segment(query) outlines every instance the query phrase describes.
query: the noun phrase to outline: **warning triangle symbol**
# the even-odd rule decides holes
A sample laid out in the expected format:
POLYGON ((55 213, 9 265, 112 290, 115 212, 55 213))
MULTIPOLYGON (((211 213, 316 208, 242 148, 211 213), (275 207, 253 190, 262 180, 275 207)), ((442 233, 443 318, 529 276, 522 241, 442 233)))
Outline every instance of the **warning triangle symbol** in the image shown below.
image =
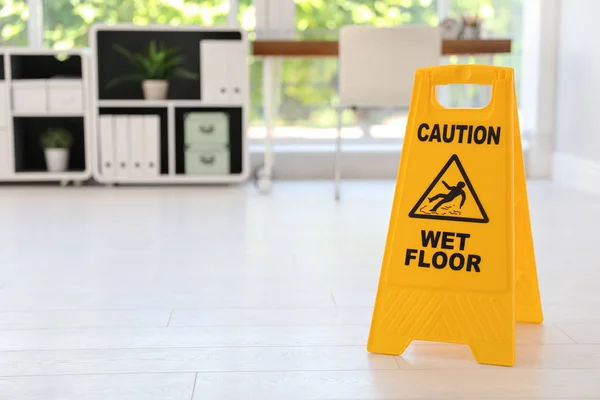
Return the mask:
POLYGON ((478 223, 488 223, 489 219, 457 155, 454 153, 409 213, 409 217, 417 218, 456 221, 478 223))

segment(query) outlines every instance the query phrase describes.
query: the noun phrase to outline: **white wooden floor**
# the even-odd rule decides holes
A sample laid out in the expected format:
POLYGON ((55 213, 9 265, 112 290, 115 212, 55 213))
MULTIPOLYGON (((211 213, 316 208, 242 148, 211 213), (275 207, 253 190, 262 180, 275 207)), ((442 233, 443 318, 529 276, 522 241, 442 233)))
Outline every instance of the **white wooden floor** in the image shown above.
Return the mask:
POLYGON ((542 326, 518 325, 517 366, 510 368, 477 365, 464 346, 414 343, 402 358, 368 355, 365 347, 393 192, 393 182, 344 183, 341 205, 333 202, 330 182, 318 183, 277 183, 271 197, 258 197, 253 187, 229 188, 0 188, 0 400, 35 400, 422 399, 600 399, 600 199, 542 182, 530 183, 531 210, 546 322, 542 326))

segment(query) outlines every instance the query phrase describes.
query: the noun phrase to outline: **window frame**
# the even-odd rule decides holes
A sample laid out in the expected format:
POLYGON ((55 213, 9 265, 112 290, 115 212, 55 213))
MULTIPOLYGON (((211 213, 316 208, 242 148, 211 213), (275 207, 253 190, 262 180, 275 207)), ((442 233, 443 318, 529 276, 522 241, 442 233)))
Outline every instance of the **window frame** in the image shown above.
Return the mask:
POLYGON ((27 22, 28 47, 35 48, 43 48, 44 28, 44 0, 27 0, 27 5, 29 9, 29 18, 27 22))

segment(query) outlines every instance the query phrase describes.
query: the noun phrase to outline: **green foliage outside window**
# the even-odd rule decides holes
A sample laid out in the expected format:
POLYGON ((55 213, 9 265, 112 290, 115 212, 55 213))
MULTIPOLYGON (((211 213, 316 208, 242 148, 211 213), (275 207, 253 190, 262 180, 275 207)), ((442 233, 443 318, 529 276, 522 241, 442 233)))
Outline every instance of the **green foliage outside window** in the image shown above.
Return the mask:
MULTIPOLYGON (((229 9, 229 0, 46 0, 44 39, 47 46, 60 49, 88 46, 87 31, 94 22, 110 23, 131 22, 139 25, 160 24, 206 26, 227 25, 229 9)), ((296 6, 297 39, 336 39, 338 30, 341 26, 349 24, 371 25, 384 27, 405 24, 438 24, 438 0, 295 0, 296 6)), ((337 61, 333 59, 287 59, 283 62, 281 96, 279 107, 280 123, 290 125, 333 126, 335 122, 335 113, 331 105, 337 102, 337 61)), ((497 37, 513 37, 513 55, 494 57, 494 63, 516 67, 516 78, 520 77, 521 26, 522 0, 451 0, 452 16, 477 13, 484 18, 484 30, 497 37)), ((26 45, 26 27, 29 14, 24 0, 0 0, 0 43, 14 45, 26 45)), ((262 63, 255 59, 251 65, 252 101, 251 120, 258 124, 262 118, 262 63)), ((251 0, 240 0, 238 20, 244 29, 251 30, 255 28, 254 7, 251 0)), ((474 59, 451 57, 448 62, 474 62, 474 59)), ((465 93, 451 93, 458 100, 465 93)))
POLYGON ((27 45, 27 22, 29 19, 29 10, 25 0, 0 0, 0 45, 23 46, 27 45))
MULTIPOLYGON (((419 24, 438 25, 437 0, 296 0, 296 24, 299 39, 337 39, 339 28, 345 25, 365 25, 385 27, 407 24, 419 24)), ((283 86, 280 110, 281 123, 288 124, 331 127, 336 125, 336 111, 332 106, 337 102, 337 80, 338 64, 336 59, 289 59, 284 62, 282 77, 283 86)), ((355 115, 351 113, 345 113, 344 122, 366 124, 391 114, 383 110, 361 110, 355 115)))

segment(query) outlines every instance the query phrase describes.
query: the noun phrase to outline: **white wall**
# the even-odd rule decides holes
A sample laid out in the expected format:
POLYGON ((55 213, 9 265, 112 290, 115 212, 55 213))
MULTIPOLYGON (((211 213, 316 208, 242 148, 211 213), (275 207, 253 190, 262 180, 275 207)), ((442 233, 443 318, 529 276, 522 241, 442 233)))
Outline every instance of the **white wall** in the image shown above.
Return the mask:
POLYGON ((571 186, 590 192, 600 194, 600 52, 598 48, 598 39, 600 35, 600 23, 598 19, 600 12, 600 0, 562 0, 559 28, 559 33, 556 103, 556 133, 554 165, 554 175, 555 179, 571 186))
POLYGON ((530 141, 527 169, 528 176, 532 178, 550 178, 552 171, 552 159, 555 141, 556 87, 556 67, 558 43, 558 24, 561 5, 561 0, 524 0, 523 21, 524 25, 523 34, 521 96, 520 108, 522 112, 521 127, 522 135, 530 141))

